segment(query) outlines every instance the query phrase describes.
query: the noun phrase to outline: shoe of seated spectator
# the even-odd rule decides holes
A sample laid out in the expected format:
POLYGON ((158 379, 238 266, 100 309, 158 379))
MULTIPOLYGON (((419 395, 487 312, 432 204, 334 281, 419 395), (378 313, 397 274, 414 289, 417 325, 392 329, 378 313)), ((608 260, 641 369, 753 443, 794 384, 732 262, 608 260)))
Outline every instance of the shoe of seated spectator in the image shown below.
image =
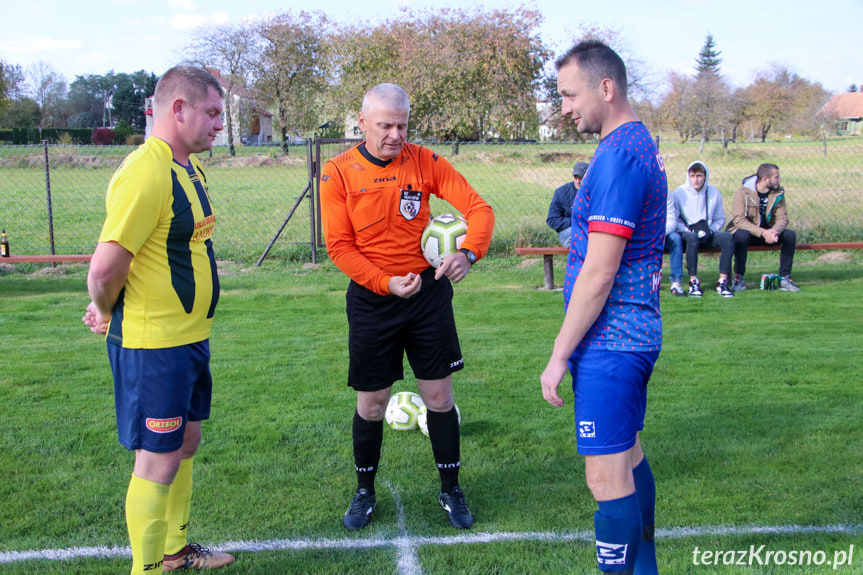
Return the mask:
POLYGON ((702 297, 702 293, 700 280, 696 278, 690 280, 689 297, 702 297))
POLYGON ((731 288, 731 290, 735 292, 739 291, 743 291, 747 289, 746 283, 743 277, 739 276, 736 276, 733 281, 731 288))
POLYGON ((685 293, 681 286, 679 282, 675 282, 671 284, 670 290, 672 295, 680 297, 685 296, 685 293))
POLYGON ((785 276, 780 279, 780 285, 779 289, 783 291, 796 292, 802 291, 796 286, 790 276, 785 276))
POLYGON ((728 285, 727 280, 723 279, 717 282, 716 290, 722 297, 727 298, 734 298, 734 291, 730 290, 728 285))

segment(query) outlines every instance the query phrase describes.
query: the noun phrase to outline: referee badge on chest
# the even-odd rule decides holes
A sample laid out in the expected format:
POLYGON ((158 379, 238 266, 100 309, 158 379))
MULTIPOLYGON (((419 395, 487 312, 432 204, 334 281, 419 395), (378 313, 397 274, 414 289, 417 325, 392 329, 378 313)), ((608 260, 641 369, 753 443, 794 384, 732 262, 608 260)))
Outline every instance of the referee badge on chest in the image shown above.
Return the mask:
POLYGON ((412 220, 419 214, 421 206, 422 191, 409 190, 401 190, 400 205, 400 214, 407 220, 412 220))

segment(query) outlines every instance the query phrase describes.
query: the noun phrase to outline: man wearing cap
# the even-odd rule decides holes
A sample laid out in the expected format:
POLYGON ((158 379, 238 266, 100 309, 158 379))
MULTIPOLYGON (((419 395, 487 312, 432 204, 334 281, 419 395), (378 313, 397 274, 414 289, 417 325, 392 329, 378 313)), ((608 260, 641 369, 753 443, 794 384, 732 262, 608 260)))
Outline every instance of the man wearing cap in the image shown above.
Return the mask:
POLYGON ((569 247, 571 240, 571 211, 575 195, 589 166, 587 162, 578 162, 573 166, 572 180, 556 189, 549 208, 547 219, 547 224, 557 232, 562 246, 569 247))

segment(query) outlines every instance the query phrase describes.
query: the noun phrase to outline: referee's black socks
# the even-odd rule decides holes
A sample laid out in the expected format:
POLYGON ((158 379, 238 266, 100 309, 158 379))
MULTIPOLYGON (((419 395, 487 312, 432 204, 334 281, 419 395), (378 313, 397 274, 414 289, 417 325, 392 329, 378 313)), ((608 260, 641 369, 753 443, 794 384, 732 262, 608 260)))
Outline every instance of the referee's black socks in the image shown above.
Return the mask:
POLYGON ((441 492, 450 493, 458 484, 458 477, 460 465, 460 435, 458 414, 454 406, 449 412, 436 412, 428 409, 427 416, 428 429, 436 465, 440 473, 441 485, 441 492))
POLYGON ((367 489, 370 493, 375 494, 374 483, 379 464, 383 434, 383 421, 366 421, 355 411, 353 422, 353 443, 355 466, 357 477, 358 489, 367 489))

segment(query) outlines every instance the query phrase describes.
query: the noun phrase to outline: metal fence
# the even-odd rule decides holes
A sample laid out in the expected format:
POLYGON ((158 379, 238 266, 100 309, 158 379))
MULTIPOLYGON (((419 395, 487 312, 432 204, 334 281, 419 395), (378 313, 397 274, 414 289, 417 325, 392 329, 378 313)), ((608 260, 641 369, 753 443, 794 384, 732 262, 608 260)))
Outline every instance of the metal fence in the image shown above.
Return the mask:
MULTIPOLYGON (((286 148, 242 146, 232 158, 223 147, 202 156, 218 221, 214 242, 219 258, 255 261, 268 251, 267 257, 309 260, 323 256, 316 196, 318 166, 356 143, 349 140, 319 140, 286 148)), ((708 142, 701 150, 698 143, 668 142, 664 136, 660 145, 671 189, 683 183, 689 163, 698 158, 710 168, 710 183, 721 190, 727 215, 740 180, 754 173, 758 165, 767 161, 779 165, 786 193, 791 228, 797 231, 799 242, 863 240, 863 140, 856 138, 755 142, 708 142)), ((104 196, 111 175, 132 147, 67 146, 44 143, 39 146, 0 147, 0 227, 7 230, 13 254, 91 253, 96 244, 105 211, 104 196)), ((448 159, 496 210, 496 225, 492 254, 508 254, 518 245, 556 245, 556 236, 544 223, 553 190, 570 179, 573 162, 589 161, 596 148, 596 141, 580 143, 429 143, 425 144, 448 159)), ((453 210, 443 202, 433 198, 432 211, 436 214, 453 210)))

